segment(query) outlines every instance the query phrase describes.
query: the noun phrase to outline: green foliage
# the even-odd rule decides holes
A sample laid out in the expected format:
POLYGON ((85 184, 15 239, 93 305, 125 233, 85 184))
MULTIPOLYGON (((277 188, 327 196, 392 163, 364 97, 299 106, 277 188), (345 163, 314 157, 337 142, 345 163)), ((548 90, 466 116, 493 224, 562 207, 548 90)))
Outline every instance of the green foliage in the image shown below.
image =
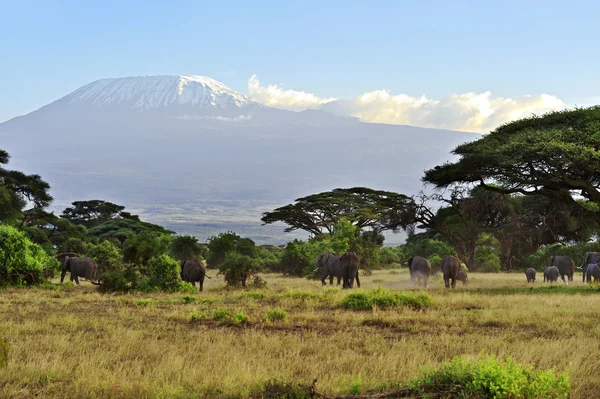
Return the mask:
POLYGON ((376 307, 382 309, 404 307, 408 307, 417 310, 429 308, 434 304, 430 295, 425 293, 403 293, 387 290, 382 288, 378 288, 367 292, 361 291, 348 294, 342 299, 342 306, 348 309, 357 310, 370 310, 376 307))
POLYGON ((122 271, 123 265, 123 257, 118 248, 108 241, 106 240, 97 245, 90 245, 88 250, 87 255, 96 261, 101 276, 107 272, 118 272, 122 271))
POLYGON ((151 259, 148 263, 147 269, 148 271, 148 276, 141 284, 141 288, 146 291, 177 291, 180 287, 180 267, 177 261, 165 254, 162 254, 151 259))
POLYGON ((362 380, 361 378, 361 374, 359 373, 357 377, 351 384, 349 388, 348 393, 351 395, 359 395, 361 392, 361 384, 362 380))
POLYGON ((219 235, 209 238, 207 246, 208 251, 206 260, 207 260, 207 267, 218 267, 224 263, 226 259, 226 255, 231 252, 236 252, 237 244, 241 237, 233 232, 228 232, 226 233, 220 233, 219 235))
POLYGON ((478 248, 476 257, 478 266, 478 271, 484 273, 499 273, 501 268, 500 257, 488 247, 481 247, 483 248, 478 248))
POLYGON ((195 323, 201 320, 201 316, 194 312, 188 316, 188 322, 191 323, 195 323))
POLYGON ((177 292, 188 293, 194 293, 198 292, 198 290, 192 283, 181 281, 179 281, 177 285, 177 289, 176 290, 177 292))
POLYGON ((10 347, 10 346, 9 342, 2 339, 0 339, 0 368, 6 368, 8 365, 8 358, 10 347))
POLYGON ((91 239, 95 237, 101 240, 116 240, 122 245, 127 239, 143 233, 156 236, 163 235, 170 235, 172 232, 154 224, 133 219, 127 219, 122 218, 107 220, 88 230, 88 235, 91 239))
POLYGON ((146 231, 133 236, 125 240, 123 244, 123 257, 125 262, 132 263, 138 265, 146 265, 151 258, 159 256, 165 253, 169 243, 170 237, 167 235, 155 233, 155 232, 146 231))
POLYGON ((235 326, 245 324, 249 321, 249 316, 241 311, 236 312, 232 314, 228 309, 220 308, 213 311, 213 320, 217 322, 220 325, 230 325, 235 326))
POLYGON ((413 256, 421 256, 430 259, 431 264, 431 257, 436 255, 440 257, 440 259, 447 255, 456 255, 456 250, 451 245, 446 242, 434 237, 430 237, 430 234, 416 234, 410 236, 406 244, 400 246, 405 256, 405 260, 413 256))
POLYGON ((266 310, 265 320, 271 322, 277 321, 281 321, 286 319, 288 315, 284 310, 278 307, 274 308, 270 308, 266 310))
POLYGON ((260 263, 258 259, 255 259, 249 256, 240 254, 235 252, 232 252, 227 255, 226 262, 221 265, 219 269, 219 273, 224 275, 224 278, 228 286, 236 287, 245 286, 247 278, 259 271, 260 267, 260 263))
POLYGON ((316 236, 326 232, 333 233, 336 225, 343 218, 360 229, 367 228, 380 232, 385 230, 410 229, 416 222, 416 213, 417 207, 413 199, 402 194, 360 187, 345 189, 336 189, 328 192, 324 192, 297 199, 294 204, 284 206, 263 214, 262 221, 266 224, 278 222, 284 222, 290 226, 284 231, 292 231, 298 229, 304 230, 316 236))
POLYGON ((185 303, 192 303, 196 301, 197 301, 197 299, 196 297, 187 295, 188 296, 183 297, 182 300, 185 303))
POLYGON ((178 260, 198 259, 202 259, 206 250, 207 249, 199 244, 197 238, 192 236, 186 235, 176 236, 171 239, 168 250, 170 255, 174 258, 178 260))
POLYGON ((448 397, 471 398, 496 398, 500 399, 523 398, 569 398, 570 386, 567 373, 555 374, 554 370, 541 370, 537 371, 530 367, 520 365, 510 358, 499 360, 491 356, 481 356, 475 361, 462 357, 458 357, 438 368, 425 371, 422 376, 414 379, 410 384, 416 392, 425 397, 429 394, 436 394, 443 392, 448 397))
POLYGON ((102 278, 102 283, 99 289, 103 292, 126 292, 132 289, 132 285, 130 281, 129 281, 123 273, 115 271, 108 271, 103 273, 102 278))
POLYGON ((385 268, 390 265, 394 264, 398 264, 405 259, 404 253, 401 247, 395 247, 388 246, 382 247, 379 251, 379 263, 385 268))
POLYGON ((50 258, 41 246, 30 241, 23 232, 6 225, 0 225, 0 285, 6 284, 15 285, 28 284, 26 285, 38 284, 45 281, 44 273, 48 265, 55 265, 55 262, 51 262, 50 258))
POLYGON ((154 303, 155 302, 151 299, 141 299, 143 300, 138 300, 135 302, 136 306, 141 307, 146 307, 154 303))
POLYGON ((97 225, 105 221, 118 217, 119 213, 123 211, 125 207, 101 200, 90 200, 88 201, 76 201, 72 203, 72 207, 66 208, 63 212, 62 217, 76 224, 81 224, 89 228, 97 225))

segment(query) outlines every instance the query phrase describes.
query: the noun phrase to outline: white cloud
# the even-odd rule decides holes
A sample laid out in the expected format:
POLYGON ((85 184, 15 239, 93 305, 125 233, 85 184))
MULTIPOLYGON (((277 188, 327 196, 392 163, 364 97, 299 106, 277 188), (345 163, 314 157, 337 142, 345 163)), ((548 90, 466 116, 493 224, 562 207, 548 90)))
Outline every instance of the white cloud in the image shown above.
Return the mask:
POLYGON ((253 100, 268 106, 298 111, 309 109, 322 109, 341 116, 355 116, 366 122, 413 125, 414 126, 440 128, 485 133, 506 122, 531 115, 564 108, 566 104, 555 96, 544 94, 511 98, 494 98, 490 92, 455 94, 436 100, 424 96, 415 97, 404 94, 393 95, 387 90, 379 90, 365 93, 351 100, 338 100, 331 98, 323 98, 311 93, 282 89, 275 85, 263 86, 254 74, 248 81, 249 97, 253 100))
POLYGON ((313 94, 301 91, 289 90, 285 90, 275 85, 262 86, 256 75, 252 75, 248 81, 248 86, 249 96, 252 100, 265 105, 277 108, 298 111, 317 108, 321 105, 335 100, 335 98, 321 98, 313 94))

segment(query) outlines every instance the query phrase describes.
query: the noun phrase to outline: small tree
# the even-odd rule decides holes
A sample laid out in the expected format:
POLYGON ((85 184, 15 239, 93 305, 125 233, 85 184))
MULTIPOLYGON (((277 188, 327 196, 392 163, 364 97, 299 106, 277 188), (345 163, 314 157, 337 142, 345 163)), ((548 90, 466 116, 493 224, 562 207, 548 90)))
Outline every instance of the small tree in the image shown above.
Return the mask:
POLYGON ((165 254, 161 254, 161 255, 154 257, 149 261, 147 266, 148 276, 146 280, 141 283, 141 286, 144 290, 177 291, 180 280, 180 276, 181 270, 178 262, 174 259, 165 254))
POLYGON ((87 253, 87 255, 95 260, 98 266, 101 275, 106 272, 118 272, 122 271, 123 265, 123 257, 119 250, 111 243, 106 240, 97 245, 91 245, 87 253))
POLYGON ((259 260, 246 255, 244 255, 234 252, 232 252, 227 255, 227 260, 220 267, 219 273, 224 275, 224 278, 228 286, 239 287, 239 286, 246 287, 246 280, 252 275, 258 272, 260 268, 260 264, 259 260))
POLYGON ((56 262, 51 262, 50 258, 41 246, 32 242, 26 237, 24 233, 10 226, 0 225, 0 285, 7 284, 36 284, 45 280, 45 268, 49 265, 55 266, 56 262))
POLYGON ((178 236, 172 238, 169 247, 169 253, 176 259, 180 260, 195 259, 199 259, 203 257, 205 250, 198 242, 197 238, 192 236, 186 235, 178 236))

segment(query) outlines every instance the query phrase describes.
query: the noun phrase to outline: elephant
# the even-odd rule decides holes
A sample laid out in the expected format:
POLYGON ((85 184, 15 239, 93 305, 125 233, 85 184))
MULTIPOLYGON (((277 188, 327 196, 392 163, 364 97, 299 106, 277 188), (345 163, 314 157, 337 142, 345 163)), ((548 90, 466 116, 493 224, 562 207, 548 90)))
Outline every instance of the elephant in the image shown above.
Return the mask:
POLYGON ((544 272, 544 282, 548 281, 549 282, 556 282, 558 279, 560 273, 558 268, 555 266, 547 266, 544 272))
POLYGON ((600 252, 586 252, 583 257, 582 262, 578 269, 584 269, 587 265, 591 264, 600 263, 600 252))
POLYGON ((317 268, 322 271, 322 275, 321 279, 322 285, 326 285, 325 281, 328 276, 330 280, 330 285, 333 285, 333 281, 334 277, 337 277, 337 285, 340 285, 340 282, 343 276, 340 260, 341 256, 337 256, 330 253, 326 253, 319 256, 317 263, 317 268))
POLYGON ((547 266, 555 266, 558 268, 562 281, 567 285, 569 281, 573 281, 574 268, 575 268, 573 260, 569 256, 563 255, 557 256, 552 256, 548 262, 547 266), (568 281, 564 280, 567 275, 568 281))
POLYGON ((532 283, 535 282, 536 276, 536 270, 533 268, 531 267, 527 269, 526 270, 525 272, 527 280, 528 283, 532 283))
POLYGON ((583 269, 583 282, 587 281, 586 280, 586 269, 589 264, 596 264, 600 263, 600 253, 598 252, 586 252, 582 260, 582 264, 577 268, 579 269, 583 269))
POLYGON ((424 288, 428 288, 428 279, 431 273, 431 265, 429 261, 425 258, 419 256, 415 256, 408 259, 408 266, 412 282, 418 285, 420 280, 422 280, 424 288))
POLYGON ((585 269, 586 269, 584 273, 584 283, 588 282, 591 283, 592 281, 592 276, 594 280, 594 282, 596 282, 600 281, 600 266, 597 262, 592 264, 588 264, 585 269))
POLYGON ((203 291, 203 285, 206 274, 206 268, 204 264, 200 261, 192 259, 190 260, 183 260, 180 262, 181 272, 181 279, 186 282, 188 282, 195 286, 195 282, 199 282, 199 291, 203 291))
POLYGON ((61 268, 61 284, 68 270, 70 273, 70 281, 75 281, 76 285, 80 285, 78 277, 82 277, 88 280, 93 284, 100 285, 98 281, 98 268, 96 262, 90 258, 79 258, 66 256, 63 261, 61 268))
POLYGON ((468 277, 465 271, 459 270, 457 273, 456 278, 457 280, 462 282, 464 286, 467 286, 468 284, 468 277))
POLYGON ((349 289, 353 288, 354 283, 354 279, 356 279, 357 287, 360 288, 360 283, 358 270, 359 266, 360 260, 355 252, 348 252, 340 257, 340 261, 343 277, 343 289, 349 289))
POLYGON ((450 280, 452 280, 451 287, 454 289, 456 285, 457 274, 460 269, 460 261, 457 257, 450 255, 446 255, 441 261, 440 265, 443 275, 444 282, 446 288, 450 288, 450 280))

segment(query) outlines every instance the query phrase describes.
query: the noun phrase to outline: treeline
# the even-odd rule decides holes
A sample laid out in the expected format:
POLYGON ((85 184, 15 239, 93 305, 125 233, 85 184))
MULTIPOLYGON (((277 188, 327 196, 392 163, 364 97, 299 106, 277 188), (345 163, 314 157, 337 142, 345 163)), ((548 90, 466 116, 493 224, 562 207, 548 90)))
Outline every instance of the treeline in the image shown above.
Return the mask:
MULTIPOLYGON (((154 289, 169 290, 188 289, 179 279, 177 260, 205 258, 208 268, 218 268, 229 285, 239 285, 260 270, 295 276, 317 277, 316 260, 321 253, 357 251, 364 271, 386 267, 400 267, 411 256, 427 256, 435 269, 443 255, 457 255, 470 271, 495 272, 502 270, 522 270, 530 266, 540 269, 550 255, 567 254, 577 261, 588 251, 600 251, 596 240, 600 223, 600 107, 592 107, 530 117, 504 125, 478 140, 458 146, 453 152, 460 160, 425 171, 422 180, 435 194, 411 197, 404 194, 361 187, 337 189, 300 198, 293 203, 265 213, 262 220, 265 224, 282 222, 287 225, 286 231, 301 229, 311 234, 307 241, 294 240, 283 247, 261 246, 232 232, 220 234, 201 244, 192 236, 179 236, 159 226, 145 222, 119 205, 100 200, 76 201, 59 215, 45 211, 51 203, 50 187, 41 177, 7 169, 9 155, 0 149, 0 284, 36 284, 55 275, 65 254, 93 257, 102 272, 103 290, 154 289), (399 230, 409 233, 407 243, 397 247, 385 247, 383 232, 399 230)), ((255 277, 250 283, 259 286, 265 282, 255 277)))

